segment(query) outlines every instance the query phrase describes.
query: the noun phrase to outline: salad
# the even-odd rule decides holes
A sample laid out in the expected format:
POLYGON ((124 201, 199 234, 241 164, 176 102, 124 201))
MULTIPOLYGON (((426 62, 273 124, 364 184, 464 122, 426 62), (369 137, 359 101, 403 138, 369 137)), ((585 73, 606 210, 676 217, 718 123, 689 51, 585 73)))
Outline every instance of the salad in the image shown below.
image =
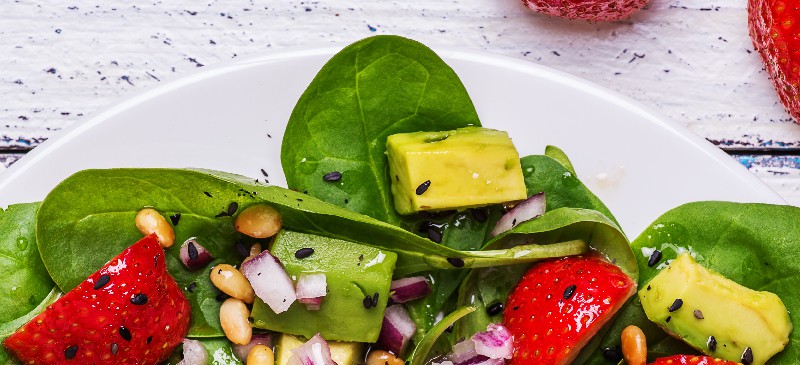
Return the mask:
POLYGON ((800 273, 800 261, 794 257, 800 232, 800 209, 787 206, 698 201, 668 211, 632 242, 621 230, 612 213, 579 179, 565 152, 551 145, 541 155, 519 156, 506 133, 482 127, 472 102, 456 74, 431 50, 415 41, 393 36, 377 36, 360 41, 339 52, 323 67, 297 103, 285 131, 280 158, 289 187, 283 188, 226 172, 188 169, 116 169, 80 171, 62 182, 42 202, 13 205, 0 214, 0 271, 5 274, 0 301, 0 363, 28 363, 339 364, 692 364, 796 364, 800 358, 800 336, 793 329, 800 300, 795 281, 800 273))

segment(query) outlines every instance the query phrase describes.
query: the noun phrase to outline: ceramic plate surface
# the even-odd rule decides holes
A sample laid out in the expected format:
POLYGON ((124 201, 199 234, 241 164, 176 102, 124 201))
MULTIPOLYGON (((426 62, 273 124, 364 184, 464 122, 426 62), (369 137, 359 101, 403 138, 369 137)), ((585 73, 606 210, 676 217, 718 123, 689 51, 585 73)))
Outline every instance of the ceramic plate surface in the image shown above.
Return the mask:
MULTIPOLYGON (((786 204, 781 198, 739 164, 716 147, 627 98, 575 77, 524 61, 493 55, 441 49, 440 54, 458 73, 474 101, 484 126, 508 131, 521 155, 542 154, 547 143, 559 146, 571 157, 579 176, 612 210, 631 239, 662 213, 682 203, 699 200, 724 200, 786 204)), ((0 205, 41 200, 59 182, 80 169, 122 167, 197 167, 221 170, 263 179, 260 169, 268 171, 270 184, 286 185, 278 158, 285 124, 297 100, 319 69, 339 48, 327 48, 274 53, 207 68, 178 80, 152 88, 114 105, 52 138, 23 158, 0 176, 0 205)))

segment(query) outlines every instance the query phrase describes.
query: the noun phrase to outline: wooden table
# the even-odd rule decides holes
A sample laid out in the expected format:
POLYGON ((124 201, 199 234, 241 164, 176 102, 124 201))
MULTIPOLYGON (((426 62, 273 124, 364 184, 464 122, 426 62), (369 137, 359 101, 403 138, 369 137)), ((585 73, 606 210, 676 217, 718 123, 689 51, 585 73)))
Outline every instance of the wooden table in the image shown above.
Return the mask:
POLYGON ((652 0, 648 7, 624 22, 595 24, 551 18, 530 12, 516 0, 416 0, 396 1, 292 0, 158 1, 132 5, 89 0, 53 1, 34 3, 25 1, 0 3, 0 148, 0 160, 6 167, 61 129, 86 118, 106 105, 206 65, 269 50, 343 44, 376 34, 400 34, 433 46, 481 50, 536 62, 583 77, 642 102, 725 150, 794 205, 800 205, 800 129, 783 110, 747 35, 746 0, 652 0))

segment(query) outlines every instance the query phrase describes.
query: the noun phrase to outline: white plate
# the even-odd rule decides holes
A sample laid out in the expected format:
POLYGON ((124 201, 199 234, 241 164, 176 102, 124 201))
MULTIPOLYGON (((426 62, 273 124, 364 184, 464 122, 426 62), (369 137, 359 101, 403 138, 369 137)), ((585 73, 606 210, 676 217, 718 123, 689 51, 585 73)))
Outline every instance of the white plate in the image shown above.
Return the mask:
MULTIPOLYGON (((786 204, 781 198, 739 164, 709 143, 626 98, 578 78, 531 63, 499 56, 451 50, 439 52, 461 77, 475 103, 483 125, 509 131, 521 155, 541 153, 548 143, 563 148, 573 161, 579 176, 610 208, 632 239, 663 212, 682 203, 698 200, 752 201, 786 204)), ((153 88, 112 106, 44 143, 0 176, 0 205, 40 200, 61 180, 80 169, 120 167, 199 167, 229 171, 262 179, 260 169, 268 170, 270 183, 284 185, 285 181, 279 165, 279 151, 284 128, 296 101, 319 69, 338 49, 332 48, 273 53, 208 68, 175 81, 153 88)))

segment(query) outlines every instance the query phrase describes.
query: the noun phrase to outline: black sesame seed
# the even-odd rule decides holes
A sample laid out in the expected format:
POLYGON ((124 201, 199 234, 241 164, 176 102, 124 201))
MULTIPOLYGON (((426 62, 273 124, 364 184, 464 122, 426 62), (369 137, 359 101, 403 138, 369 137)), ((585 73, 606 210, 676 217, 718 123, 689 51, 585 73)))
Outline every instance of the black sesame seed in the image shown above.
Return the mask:
POLYGON ((683 306, 683 302, 682 299, 676 299, 673 303, 668 309, 669 313, 674 312, 681 308, 683 306))
POLYGON ((218 218, 228 216, 227 212, 225 211, 223 211, 221 212, 214 216, 216 217, 214 218, 218 218))
POLYGON ((662 252, 658 250, 654 250, 650 256, 648 262, 648 266, 651 267, 655 266, 662 258, 662 252))
POLYGON ((341 180, 342 176, 341 172, 334 171, 333 172, 329 172, 325 174, 324 173, 323 179, 324 181, 333 182, 341 180))
POLYGON ((671 320, 671 316, 668 316, 666 319, 666 323, 669 323, 671 320))
POLYGON ((261 171, 262 175, 265 175, 263 176, 268 178, 269 176, 267 172, 262 168, 261 171))
POLYGON ((605 359, 613 362, 616 363, 623 359, 623 357, 621 353, 617 349, 609 347, 607 347, 602 349, 603 356, 605 359))
POLYGON ((206 191, 204 191, 204 193, 207 197, 211 198, 212 197, 211 193, 210 193, 206 191))
POLYGON ((563 294, 563 298, 566 300, 569 300, 574 294, 577 288, 577 285, 573 285, 575 284, 569 286, 564 290, 563 294))
POLYGON ((191 282, 186 288, 186 289, 189 293, 193 293, 195 288, 196 288, 197 284, 195 282, 191 282))
POLYGON ((170 215, 170 219, 173 225, 173 226, 177 226, 179 223, 181 217, 181 213, 176 213, 172 215, 170 215))
POLYGON ((710 351, 715 351, 717 347, 717 341, 713 335, 709 337, 707 341, 707 346, 710 351))
POLYGON ((464 263, 463 259, 459 258, 447 258, 447 261, 452 265, 455 267, 460 268, 464 267, 465 263, 464 263))
POLYGON ((367 309, 373 308, 374 304, 370 295, 366 295, 362 301, 363 306, 367 309))
POLYGON ((296 251, 294 255, 298 259, 303 259, 308 257, 312 255, 315 251, 313 248, 301 248, 296 251))
POLYGON ((432 241, 436 243, 441 243, 443 238, 443 234, 435 227, 429 227, 427 231, 428 235, 428 238, 432 241))
POLYGON ((120 335, 123 339, 127 341, 131 341, 132 337, 132 336, 131 332, 126 328, 127 327, 121 326, 118 331, 120 335))
POLYGON ((376 291, 373 295, 372 300, 373 306, 377 306, 378 305, 379 293, 377 292, 376 291))
POLYGON ((237 211, 239 206, 237 202, 232 202, 228 205, 227 209, 227 213, 229 216, 233 216, 236 212, 237 211))
POLYGON ((503 311, 504 307, 503 303, 499 302, 495 302, 486 308, 486 313, 490 316, 494 316, 499 314, 503 311))
POLYGON ((69 360, 73 359, 77 354, 78 348, 76 344, 65 349, 64 354, 65 358, 69 360))
POLYGON ((646 289, 649 291, 651 290, 651 286, 649 284, 646 289))
POLYGON ((747 365, 751 364, 754 360, 752 349, 748 346, 744 351, 741 357, 741 360, 742 364, 747 365))
POLYGON ((110 275, 104 274, 99 277, 97 281, 94 285, 93 288, 94 290, 98 290, 102 288, 109 283, 110 279, 110 275))
POLYGON ((189 240, 187 247, 188 255, 191 260, 195 260, 197 259, 199 254, 194 242, 190 241, 189 240))
POLYGON ((112 355, 116 355, 118 352, 119 347, 117 343, 112 343, 111 347, 110 345, 110 350, 112 354, 112 355))
POLYGON ((488 214, 486 210, 484 209, 471 209, 470 212, 474 220, 478 222, 482 223, 488 220, 488 214))
POLYGON ((427 180, 421 184, 417 187, 415 191, 416 195, 421 195, 427 191, 431 184, 431 180, 427 180))
POLYGON ((147 303, 148 299, 148 298, 145 293, 144 295, 143 293, 138 293, 140 294, 136 294, 131 298, 130 302, 135 305, 143 305, 147 303))
POLYGON ((693 313, 695 318, 698 319, 704 319, 704 316, 701 310, 695 310, 693 313))
POLYGON ((149 345, 151 342, 153 338, 153 336, 149 336, 146 340, 146 344, 149 345))

